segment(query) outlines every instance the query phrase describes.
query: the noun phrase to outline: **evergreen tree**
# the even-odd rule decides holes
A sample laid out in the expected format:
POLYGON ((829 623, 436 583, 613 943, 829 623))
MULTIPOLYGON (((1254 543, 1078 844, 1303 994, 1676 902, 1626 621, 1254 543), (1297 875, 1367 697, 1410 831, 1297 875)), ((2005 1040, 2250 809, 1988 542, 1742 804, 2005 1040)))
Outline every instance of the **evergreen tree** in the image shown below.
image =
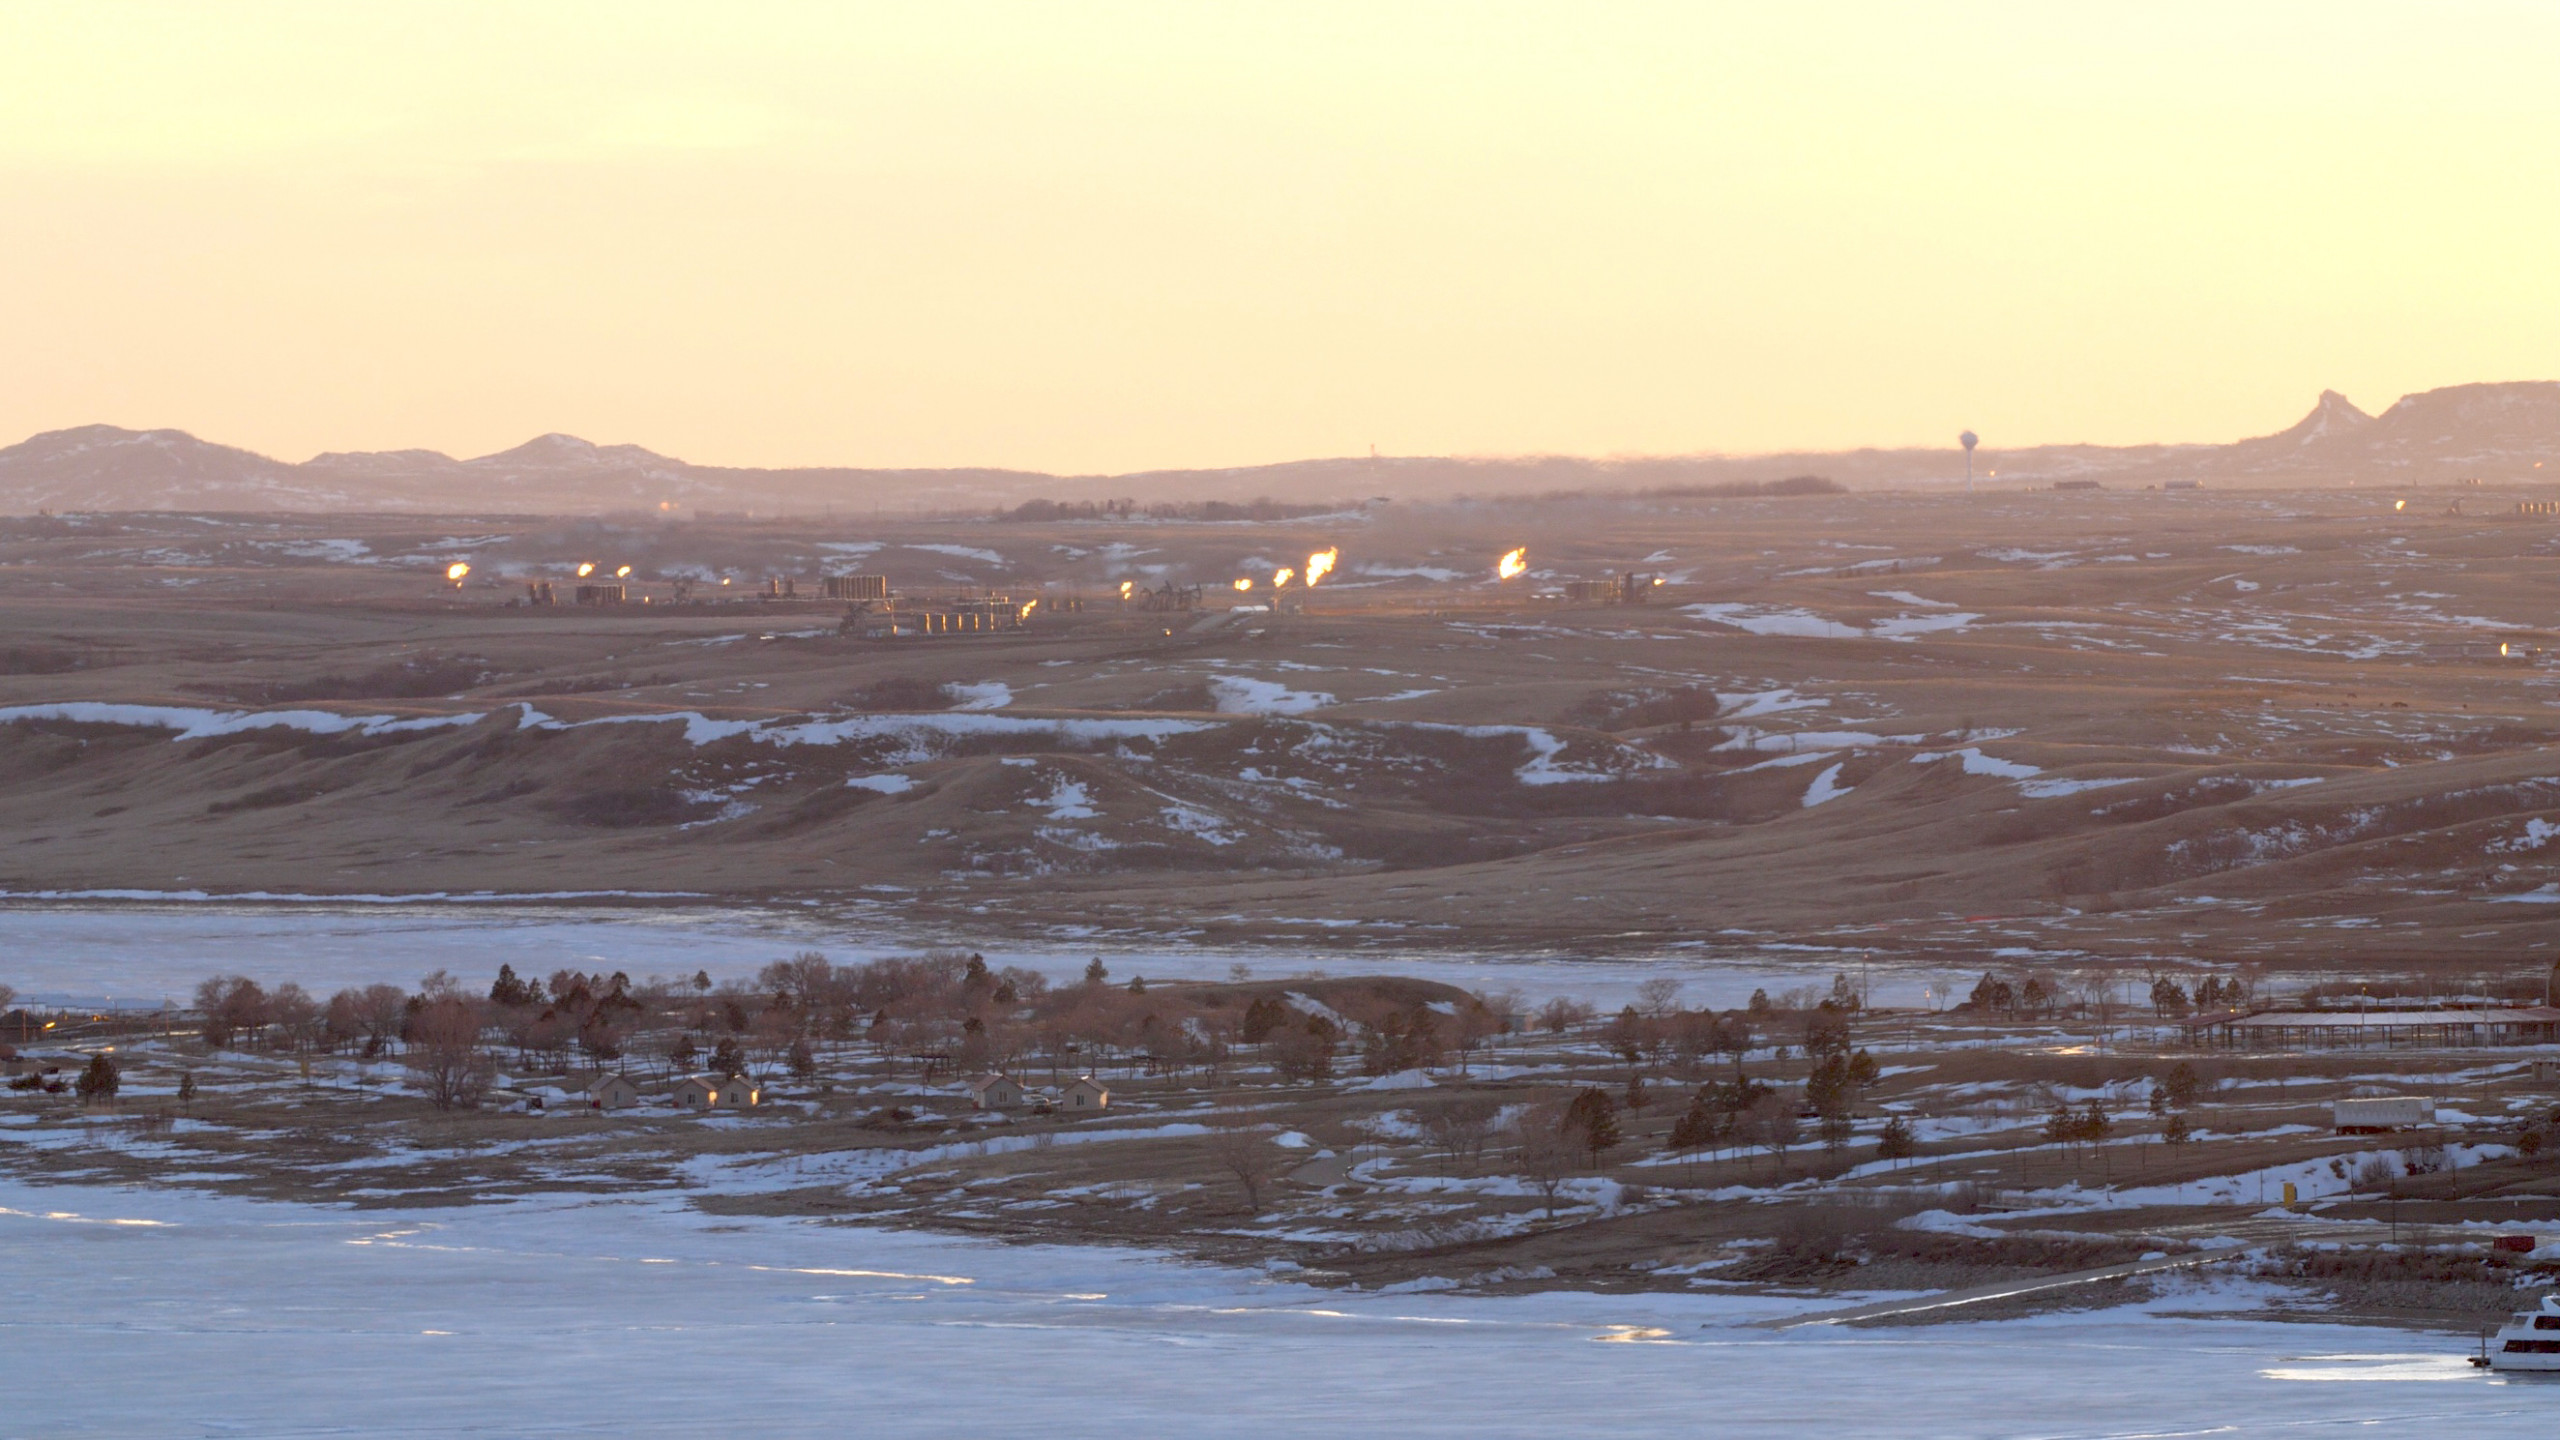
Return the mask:
POLYGON ((1966 1003, 1966 1008, 1987 1012, 2013 1013, 2016 1008, 2016 995, 2012 985, 1987 971, 1974 988, 1966 1003))
POLYGON ((513 970, 511 964, 503 963, 489 993, 489 999, 495 1004, 510 1008, 520 1007, 528 1004, 529 998, 526 986, 513 970))
POLYGON ((1090 961, 1083 973, 1084 983, 1090 986, 1099 986, 1107 981, 1109 972, 1097 954, 1090 961))
POLYGON ((1911 1127, 1903 1117, 1896 1115, 1890 1118, 1878 1137, 1878 1158, 1895 1161, 1911 1158, 1917 1153, 1916 1137, 1911 1127))
POLYGON ((1238 1037, 1244 1044, 1260 1044, 1288 1023, 1292 1010, 1275 997, 1261 996, 1251 1001, 1245 1009, 1238 1037))
POLYGON ((1846 1111, 1823 1114, 1818 1121, 1817 1132, 1826 1149, 1836 1153, 1845 1146, 1854 1135, 1854 1117, 1846 1111))
POLYGON ((198 1085, 191 1071, 182 1073, 177 1088, 176 1095, 182 1106, 189 1106, 198 1093, 198 1085))
POLYGON ((1729 1123, 1727 1116, 1711 1104, 1708 1089, 1702 1088, 1693 1096, 1689 1105, 1672 1127, 1666 1148, 1669 1153, 1682 1153, 1719 1145, 1729 1123))
POLYGON ((790 1074, 796 1079, 805 1081, 815 1077, 817 1066, 813 1051, 806 1039, 795 1039, 787 1052, 786 1063, 790 1074))
POLYGON ((2113 1121, 2094 1098, 2078 1118, 2076 1128, 2078 1137, 2093 1145, 2103 1143, 2113 1131, 2113 1121))
POLYGON ((1646 1024, 1633 1005, 1624 1006, 1603 1033, 1604 1041, 1614 1053, 1631 1065, 1641 1061, 1646 1047, 1646 1024))
POLYGON ((2048 1143, 2057 1144, 2073 1143, 2078 1137, 2078 1117, 2064 1104, 2057 1102, 2054 1109, 2048 1115, 2043 1126, 2043 1137, 2048 1143))
POLYGON ((2150 1002, 2157 1016, 2165 1017, 2184 1014, 2189 1006, 2188 996, 2172 977, 2164 975, 2155 978, 2150 988, 2150 1002))
POLYGON ((2182 1146, 2192 1138, 2192 1132, 2186 1117, 2182 1114, 2173 1112, 2169 1117, 2163 1129, 2162 1136, 2164 1142, 2174 1146, 2182 1146))
POLYGON ((723 1036, 715 1047, 708 1066, 714 1072, 725 1077, 738 1077, 744 1075, 746 1068, 746 1058, 744 1048, 735 1036, 723 1036))
POLYGON ((1605 1089, 1594 1086, 1583 1090, 1569 1103, 1564 1116, 1564 1127, 1589 1154, 1592 1165, 1596 1168, 1607 1151, 1616 1147, 1622 1140, 1617 1120, 1617 1105, 1605 1089))
POLYGON ((1857 986, 1843 973, 1835 973, 1828 1002, 1840 1010, 1853 1012, 1862 1008, 1863 999, 1857 986))
POLYGON ((76 1095, 84 1102, 112 1099, 119 1090, 121 1081, 119 1068, 111 1056, 102 1052, 93 1054, 75 1083, 76 1095))
POLYGON ((1807 1015, 1804 1028, 1804 1049, 1808 1057, 1821 1058, 1846 1055, 1851 1047, 1851 1035, 1847 1011, 1833 1001, 1825 1000, 1807 1015))

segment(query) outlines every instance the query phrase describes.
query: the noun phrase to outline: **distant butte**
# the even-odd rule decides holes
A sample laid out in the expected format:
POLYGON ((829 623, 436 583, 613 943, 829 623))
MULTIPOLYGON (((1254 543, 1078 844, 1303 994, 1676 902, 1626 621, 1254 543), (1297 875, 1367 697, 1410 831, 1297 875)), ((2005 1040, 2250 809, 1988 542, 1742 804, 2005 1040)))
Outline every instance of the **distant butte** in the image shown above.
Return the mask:
MULTIPOLYGON (((925 506, 953 511, 984 510, 1036 498, 1245 500, 1274 495, 1431 499, 1564 491, 1644 491, 1822 474, 1853 488, 1906 488, 1958 483, 1964 471, 1953 447, 1620 459, 1400 457, 1327 458, 1248 467, 1076 476, 998 469, 733 468, 695 464, 630 444, 602 445, 561 433, 544 434, 507 450, 462 461, 432 450, 324 453, 298 465, 200 439, 184 431, 91 425, 42 433, 0 451, 0 510, 351 510, 426 513, 604 513, 678 506, 776 514, 925 506)), ((2050 445, 1980 453, 2003 487, 2073 478, 2131 487, 2174 479, 2284 486, 2466 477, 2529 479, 2540 462, 2560 459, 2560 381, 2465 384, 2405 396, 2378 414, 2368 414, 2335 390, 2324 391, 2302 420, 2275 434, 2219 445, 2050 445)))

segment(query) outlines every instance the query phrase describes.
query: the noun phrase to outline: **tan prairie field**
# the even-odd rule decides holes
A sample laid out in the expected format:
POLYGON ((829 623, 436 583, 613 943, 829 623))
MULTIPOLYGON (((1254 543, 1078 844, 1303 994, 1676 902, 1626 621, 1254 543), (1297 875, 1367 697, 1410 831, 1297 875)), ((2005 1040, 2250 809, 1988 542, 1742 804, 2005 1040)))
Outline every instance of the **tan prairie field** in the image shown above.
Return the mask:
POLYGON ((2293 967, 2502 973, 2547 962, 2559 937, 2559 519, 2530 513, 2539 488, 2132 489, 1379 503, 1266 522, 828 517, 766 520, 81 513, 0 521, 0 887, 20 896, 108 890, 310 894, 637 892, 894 908, 902 920, 1001 933, 1592 953, 1796 944, 1961 965, 2003 948, 2293 967), (908 601, 1001 594, 1019 629, 866 639, 820 578, 879 573, 908 601), (570 604, 579 564, 631 569, 621 607, 570 604), (1274 572, 1334 547, 1339 567, 1311 592, 1295 575, 1269 610, 1274 572), (1571 598, 1627 575, 1641 604, 1571 598), (1146 608, 1164 586, 1200 588, 1195 609, 1146 608), (550 580, 560 604, 522 604, 529 580, 550 580))

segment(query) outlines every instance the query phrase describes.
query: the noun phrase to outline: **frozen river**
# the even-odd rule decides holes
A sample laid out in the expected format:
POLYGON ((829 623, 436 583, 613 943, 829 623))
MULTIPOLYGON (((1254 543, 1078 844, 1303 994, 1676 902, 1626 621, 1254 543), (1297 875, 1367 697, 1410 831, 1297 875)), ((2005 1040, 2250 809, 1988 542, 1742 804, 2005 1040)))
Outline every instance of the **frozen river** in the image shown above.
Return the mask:
POLYGON ((0 1183, 0 1258, 11 1301, 0 1313, 0 1436, 1138 1436, 2077 1437, 2398 1435, 2549 1436, 2560 1413, 2560 1385, 2502 1382, 2470 1373, 2460 1338, 2118 1313, 1881 1331, 1738 1329, 1789 1302, 1731 1297, 1352 1295, 1131 1252, 1022 1247, 791 1221, 712 1219, 664 1198, 555 1200, 420 1212, 351 1212, 208 1196, 0 1183))
MULTIPOLYGON (((634 975, 743 977, 798 950, 817 950, 840 962, 928 948, 929 941, 883 928, 883 923, 786 908, 509 906, 460 903, 374 905, 206 903, 91 905, 0 900, 0 981, 41 1002, 79 1005, 184 1003, 200 980, 218 973, 241 973, 269 984, 291 980, 323 995, 340 986, 388 981, 410 986, 436 968, 484 984, 503 962, 536 977, 569 967, 634 975)), ((1778 952, 1672 953, 1649 959, 1479 957, 1446 952, 1359 953, 1308 948, 1248 950, 1166 944, 1135 948, 1054 943, 973 945, 997 965, 1025 965, 1066 979, 1100 953, 1116 978, 1223 978, 1239 963, 1264 979, 1321 969, 1333 974, 1394 973, 1443 980, 1471 989, 1516 988, 1533 1002, 1561 993, 1615 1008, 1651 975, 1682 978, 1684 1004, 1741 1005, 1753 989, 1823 984, 1854 959, 1778 952)), ((1928 975, 1878 969, 1870 984, 1877 1004, 1918 1005, 1928 975)))

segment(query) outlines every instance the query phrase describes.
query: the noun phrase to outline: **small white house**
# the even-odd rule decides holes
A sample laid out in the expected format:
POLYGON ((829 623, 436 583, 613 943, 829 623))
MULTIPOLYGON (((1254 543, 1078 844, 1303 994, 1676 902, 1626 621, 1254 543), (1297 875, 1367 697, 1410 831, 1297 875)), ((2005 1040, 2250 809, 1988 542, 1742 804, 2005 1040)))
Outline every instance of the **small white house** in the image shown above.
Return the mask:
POLYGON ((674 1092, 675 1105, 682 1109, 752 1108, 761 1102, 760 1086, 742 1077, 691 1076, 678 1083, 674 1092))
POLYGON ((577 1092, 577 1097, 590 1108, 600 1110, 616 1110, 637 1105, 641 1098, 640 1088, 626 1074, 599 1074, 577 1092))
POLYGON ((1056 1106, 1058 1110, 1070 1113, 1091 1112, 1107 1108, 1110 1098, 1110 1091, 1092 1076, 1086 1074, 1068 1085, 1060 1092, 1056 1106))
POLYGON ((998 1073, 991 1073, 969 1080, 966 1088, 974 1107, 983 1110, 1016 1108, 1024 1103, 1026 1096, 1024 1087, 1009 1077, 998 1073))

